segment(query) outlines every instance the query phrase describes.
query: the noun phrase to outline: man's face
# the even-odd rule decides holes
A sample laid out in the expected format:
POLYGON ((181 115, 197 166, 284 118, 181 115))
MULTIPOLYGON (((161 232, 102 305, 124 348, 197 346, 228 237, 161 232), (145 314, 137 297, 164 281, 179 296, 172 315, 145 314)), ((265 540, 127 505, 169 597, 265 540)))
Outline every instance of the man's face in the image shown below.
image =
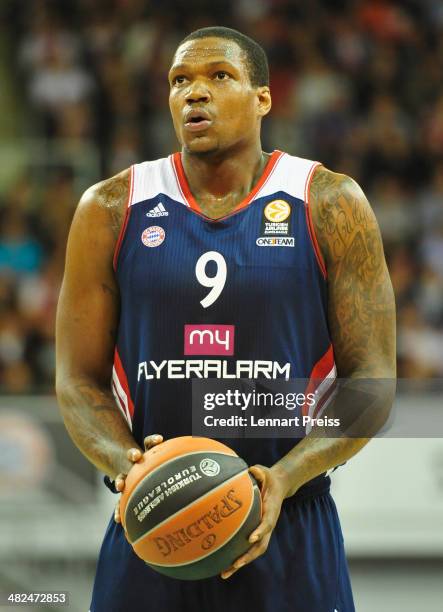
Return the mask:
POLYGON ((251 85, 244 52, 235 42, 220 38, 211 37, 186 42, 177 49, 169 74, 170 91, 169 102, 175 130, 179 141, 186 150, 193 153, 212 153, 228 149, 240 143, 254 140, 260 128, 260 118, 270 110, 270 96, 268 87, 255 87, 251 85))

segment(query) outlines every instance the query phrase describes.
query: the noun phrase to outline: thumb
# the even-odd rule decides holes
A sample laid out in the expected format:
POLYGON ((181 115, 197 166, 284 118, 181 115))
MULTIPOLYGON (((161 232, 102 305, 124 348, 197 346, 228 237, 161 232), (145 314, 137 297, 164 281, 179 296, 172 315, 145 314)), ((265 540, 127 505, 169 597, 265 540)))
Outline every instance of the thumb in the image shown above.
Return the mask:
POLYGON ((264 486, 266 481, 266 472, 263 466, 257 464, 257 465, 250 466, 249 471, 259 483, 261 490, 264 486))

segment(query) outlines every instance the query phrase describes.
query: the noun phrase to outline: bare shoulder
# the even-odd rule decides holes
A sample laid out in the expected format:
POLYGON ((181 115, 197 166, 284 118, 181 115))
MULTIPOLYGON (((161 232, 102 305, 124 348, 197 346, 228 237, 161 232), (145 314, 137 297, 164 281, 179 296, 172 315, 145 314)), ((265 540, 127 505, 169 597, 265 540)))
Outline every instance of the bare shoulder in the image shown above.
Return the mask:
POLYGON ((373 241, 381 243, 381 238, 376 218, 366 197, 358 183, 348 176, 343 174, 333 172, 320 165, 315 172, 310 186, 310 209, 318 241, 327 264, 332 265, 339 263, 345 256, 349 256, 350 249, 355 255, 359 252, 361 257, 367 256, 373 241))
POLYGON ((108 228, 112 231, 113 235, 117 238, 121 228, 127 205, 130 185, 130 170, 129 168, 111 177, 93 185, 85 191, 79 203, 79 212, 82 212, 105 221, 108 228))

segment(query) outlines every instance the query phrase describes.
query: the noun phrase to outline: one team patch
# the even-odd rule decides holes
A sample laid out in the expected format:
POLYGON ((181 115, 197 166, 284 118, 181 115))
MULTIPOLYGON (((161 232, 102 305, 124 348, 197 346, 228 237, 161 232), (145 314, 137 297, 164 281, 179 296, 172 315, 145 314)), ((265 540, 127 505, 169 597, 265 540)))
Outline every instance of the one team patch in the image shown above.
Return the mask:
POLYGON ((165 239, 165 231, 162 227, 158 226, 150 226, 144 230, 141 236, 142 243, 146 246, 150 248, 156 247, 161 245, 165 239))

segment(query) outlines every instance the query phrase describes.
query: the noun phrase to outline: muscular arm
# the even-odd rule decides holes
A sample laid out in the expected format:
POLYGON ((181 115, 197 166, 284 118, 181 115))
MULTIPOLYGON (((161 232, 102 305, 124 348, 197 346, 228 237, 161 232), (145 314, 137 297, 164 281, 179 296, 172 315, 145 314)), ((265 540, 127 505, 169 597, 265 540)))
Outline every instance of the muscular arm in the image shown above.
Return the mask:
POLYGON ((111 389, 113 357, 119 314, 119 294, 112 266, 112 259, 127 199, 129 172, 126 171, 87 190, 80 201, 73 220, 68 241, 65 272, 57 311, 56 334, 56 392, 66 427, 71 437, 82 453, 99 469, 113 478, 119 473, 126 473, 132 465, 126 456, 127 450, 138 446, 132 436, 126 421, 116 404, 111 389))
POLYGON ((273 467, 288 483, 288 496, 293 494, 300 486, 314 477, 346 461, 361 449, 384 423, 391 407, 395 390, 395 307, 393 291, 385 261, 379 229, 373 211, 359 186, 350 178, 319 167, 316 171, 311 185, 310 204, 314 227, 327 270, 328 282, 328 319, 339 379, 347 378, 348 382, 339 390, 327 412, 328 416, 340 417, 343 424, 348 423, 341 436, 331 437, 327 429, 316 428, 273 467), (350 392, 355 401, 349 399, 350 392))

